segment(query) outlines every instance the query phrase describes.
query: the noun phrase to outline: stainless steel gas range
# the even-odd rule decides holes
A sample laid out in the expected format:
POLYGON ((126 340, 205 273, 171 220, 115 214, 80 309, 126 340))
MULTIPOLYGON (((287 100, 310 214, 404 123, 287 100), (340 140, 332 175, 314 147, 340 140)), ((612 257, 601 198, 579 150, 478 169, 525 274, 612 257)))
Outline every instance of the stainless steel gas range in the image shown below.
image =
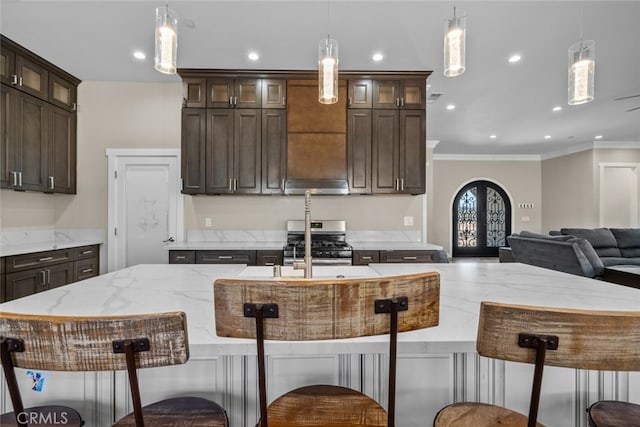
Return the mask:
MULTIPOLYGON (((346 241, 346 221, 342 220, 311 220, 311 253, 313 265, 352 265, 353 252, 352 248, 346 241)), ((287 220, 287 243, 284 249, 284 254, 283 265, 293 265, 294 260, 302 260, 304 257, 305 245, 305 220, 287 220)))

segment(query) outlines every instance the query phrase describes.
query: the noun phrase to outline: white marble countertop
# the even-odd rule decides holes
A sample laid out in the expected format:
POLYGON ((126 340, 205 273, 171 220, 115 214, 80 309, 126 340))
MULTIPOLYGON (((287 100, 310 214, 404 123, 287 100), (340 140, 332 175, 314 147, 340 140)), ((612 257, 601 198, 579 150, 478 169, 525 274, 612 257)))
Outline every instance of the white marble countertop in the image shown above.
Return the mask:
POLYGON ((11 256, 46 251, 78 247, 101 244, 103 243, 102 239, 89 239, 85 240, 81 240, 69 242, 70 241, 59 241, 35 242, 15 244, 4 244, 0 245, 0 257, 11 256))
MULTIPOLYGON (((640 290, 518 263, 455 263, 451 264, 373 264, 369 266, 371 274, 386 275, 404 274, 422 271, 438 271, 441 277, 440 326, 399 334, 399 351, 406 353, 474 352, 479 305, 484 300, 534 305, 590 309, 621 310, 640 310, 640 290)), ((193 356, 204 355, 231 355, 256 353, 254 340, 218 337, 215 333, 213 306, 213 282, 218 277, 259 276, 268 272, 269 268, 238 265, 138 265, 9 302, 0 305, 0 311, 43 314, 72 315, 96 315, 125 314, 166 311, 185 311, 188 318, 190 348, 193 356)), ((378 353, 387 351, 388 339, 385 335, 352 339, 299 342, 268 341, 266 350, 272 354, 294 354, 378 353)), ((320 267, 313 267, 317 278, 322 274, 320 267)), ((357 273, 363 272, 355 267, 345 267, 357 273)))

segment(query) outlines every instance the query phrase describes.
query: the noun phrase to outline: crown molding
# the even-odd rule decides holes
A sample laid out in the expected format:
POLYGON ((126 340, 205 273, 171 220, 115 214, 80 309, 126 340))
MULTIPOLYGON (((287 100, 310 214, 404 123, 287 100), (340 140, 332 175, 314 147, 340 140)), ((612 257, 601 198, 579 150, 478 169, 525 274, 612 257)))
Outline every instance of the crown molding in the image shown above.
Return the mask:
POLYGON ((434 154, 433 158, 434 160, 457 161, 541 161, 541 155, 502 155, 498 154, 492 155, 472 154, 468 155, 464 154, 434 154))

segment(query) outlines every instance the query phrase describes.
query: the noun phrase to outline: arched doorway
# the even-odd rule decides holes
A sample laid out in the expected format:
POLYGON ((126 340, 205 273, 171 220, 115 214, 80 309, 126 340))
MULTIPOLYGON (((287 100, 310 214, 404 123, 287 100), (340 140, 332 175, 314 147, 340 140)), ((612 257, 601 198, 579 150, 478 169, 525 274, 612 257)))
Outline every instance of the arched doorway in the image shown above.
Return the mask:
POLYGON ((456 195, 453 205, 453 237, 452 256, 457 257, 481 257, 498 256, 499 247, 507 245, 506 237, 511 234, 511 205, 507 193, 499 186, 489 181, 479 180, 465 185, 456 195))

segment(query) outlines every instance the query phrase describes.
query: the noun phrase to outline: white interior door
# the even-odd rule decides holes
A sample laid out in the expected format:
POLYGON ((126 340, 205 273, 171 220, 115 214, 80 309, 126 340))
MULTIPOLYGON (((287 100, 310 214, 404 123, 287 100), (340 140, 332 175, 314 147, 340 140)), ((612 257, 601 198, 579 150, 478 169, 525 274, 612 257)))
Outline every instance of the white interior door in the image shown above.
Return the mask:
POLYGON ((180 163, 178 150, 107 150, 109 161, 109 195, 108 264, 111 271, 139 264, 155 264, 168 262, 168 253, 164 246, 169 239, 181 240, 183 232, 182 209, 182 197, 180 190, 179 167, 180 163))
POLYGON ((608 163, 600 163, 600 225, 604 227, 618 227, 622 228, 633 227, 638 227, 640 214, 638 210, 638 170, 640 164, 608 163))

